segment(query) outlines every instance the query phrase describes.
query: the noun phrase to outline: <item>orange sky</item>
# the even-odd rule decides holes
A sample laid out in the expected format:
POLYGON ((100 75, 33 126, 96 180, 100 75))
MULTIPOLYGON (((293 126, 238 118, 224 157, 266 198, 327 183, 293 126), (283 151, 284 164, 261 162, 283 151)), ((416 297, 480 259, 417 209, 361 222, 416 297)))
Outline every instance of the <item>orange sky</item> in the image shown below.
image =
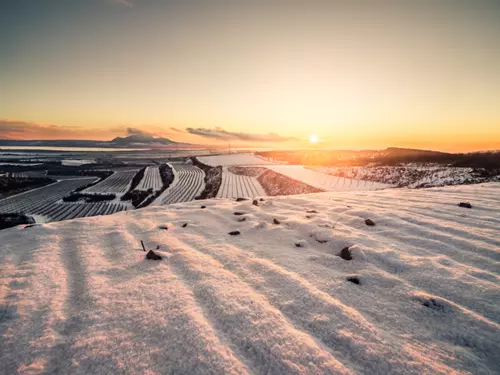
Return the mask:
POLYGON ((285 2, 275 1, 242 3, 226 1, 201 2, 147 1, 116 2, 108 1, 48 1, 41 4, 20 0, 4 7, 0 15, 0 77, 0 138, 25 139, 92 139, 107 140, 139 131, 184 142, 264 147, 307 147, 310 134, 317 134, 321 141, 318 147, 345 148, 379 148, 393 146, 460 151, 500 149, 500 28, 498 21, 500 5, 492 1, 463 2, 362 2, 355 4, 331 1, 285 2))

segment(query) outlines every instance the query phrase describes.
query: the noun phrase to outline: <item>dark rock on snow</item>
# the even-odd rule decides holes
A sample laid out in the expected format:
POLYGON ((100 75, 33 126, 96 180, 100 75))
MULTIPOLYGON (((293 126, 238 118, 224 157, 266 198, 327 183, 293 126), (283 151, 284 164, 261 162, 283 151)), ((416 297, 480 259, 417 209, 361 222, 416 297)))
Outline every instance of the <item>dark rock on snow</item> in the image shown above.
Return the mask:
POLYGON ((461 202, 457 205, 460 207, 469 208, 469 209, 473 207, 472 206, 470 203, 466 202, 461 202))
POLYGON ((240 235, 240 231, 232 231, 228 233, 229 235, 233 236, 240 235))
POLYGON ((319 213, 315 210, 307 210, 306 213, 316 213, 314 214, 319 213))
POLYGON ((236 211, 235 213, 234 211, 234 215, 237 216, 245 215, 247 213, 245 212, 236 211))
POLYGON ((255 206, 258 206, 259 204, 257 200, 253 200, 252 204, 255 206))
POLYGON ((276 219, 273 219, 273 224, 278 225, 280 224, 280 221, 276 219))
POLYGON ((369 226, 374 226, 376 225, 375 222, 370 219, 366 219, 365 222, 366 225, 369 226))
POLYGON ((342 259, 350 261, 352 258, 351 251, 350 253, 349 247, 344 247, 341 251, 339 255, 342 259))
POLYGON ((238 222, 242 222, 246 220, 246 217, 241 217, 237 219, 238 222))
POLYGON ((182 226, 183 228, 187 227, 188 223, 184 223, 182 226))
POLYGON ((239 197, 237 199, 236 197, 236 202, 247 201, 248 199, 249 198, 239 197))
POLYGON ((446 305, 445 305, 440 301, 433 298, 430 298, 422 302, 422 305, 428 308, 439 311, 445 311, 446 309, 446 305))
POLYGON ((157 228, 164 230, 168 230, 168 226, 166 225, 161 225, 157 228))
POLYGON ((205 209, 207 207, 203 205, 204 206, 199 207, 202 209, 205 209))
POLYGON ((264 201, 264 198, 262 198, 258 199, 262 202, 264 201))
POLYGON ((162 258, 161 256, 157 254, 152 250, 150 250, 146 255, 146 259, 151 260, 161 260, 162 258))
POLYGON ((359 276, 355 275, 351 275, 346 277, 346 280, 355 284, 360 284, 360 281, 359 276))

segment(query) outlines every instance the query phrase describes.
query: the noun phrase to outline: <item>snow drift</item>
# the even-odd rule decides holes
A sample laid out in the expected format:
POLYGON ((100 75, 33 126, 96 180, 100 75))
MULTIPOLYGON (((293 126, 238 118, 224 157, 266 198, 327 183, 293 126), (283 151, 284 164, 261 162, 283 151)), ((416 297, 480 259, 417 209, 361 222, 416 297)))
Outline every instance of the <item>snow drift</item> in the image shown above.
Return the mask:
POLYGON ((500 183, 411 191, 405 189, 361 192, 341 192, 266 199, 254 205, 252 201, 207 200, 119 213, 114 215, 8 229, 0 233, 0 374, 423 374, 498 374, 500 370, 500 266, 500 183), (146 261, 139 240, 149 249, 157 249, 163 261, 146 261), (472 209, 458 207, 458 202, 471 202, 472 209), (351 260, 340 258, 340 252, 349 252, 351 260), (229 236, 230 231, 241 231, 240 236, 229 236), (367 226, 364 220, 371 219, 375 225, 367 226))

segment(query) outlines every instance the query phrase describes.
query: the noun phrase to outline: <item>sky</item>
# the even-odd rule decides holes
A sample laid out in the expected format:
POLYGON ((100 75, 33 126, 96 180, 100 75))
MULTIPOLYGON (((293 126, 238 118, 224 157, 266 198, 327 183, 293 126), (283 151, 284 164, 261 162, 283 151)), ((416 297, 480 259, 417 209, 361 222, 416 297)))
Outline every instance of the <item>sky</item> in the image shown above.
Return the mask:
POLYGON ((232 0, 228 1, 110 0, 1 0, 0 5, 0 139, 108 139, 129 134, 144 133, 184 142, 284 148, 305 146, 313 133, 319 140, 317 147, 348 149, 383 148, 393 146, 459 151, 500 149, 500 1, 423 0, 413 1, 358 1, 232 0))

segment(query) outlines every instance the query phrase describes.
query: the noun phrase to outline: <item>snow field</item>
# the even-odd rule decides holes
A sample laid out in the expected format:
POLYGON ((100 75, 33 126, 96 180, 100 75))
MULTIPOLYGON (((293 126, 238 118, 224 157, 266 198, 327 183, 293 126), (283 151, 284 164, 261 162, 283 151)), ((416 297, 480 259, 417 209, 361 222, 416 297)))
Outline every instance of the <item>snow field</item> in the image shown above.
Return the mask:
POLYGON ((197 157, 198 160, 205 164, 213 167, 218 166, 248 165, 257 165, 276 164, 263 158, 259 157, 252 153, 238 153, 234 154, 228 154, 208 156, 197 157))
POLYGON ((463 184, 467 182, 481 182, 480 177, 473 175, 473 168, 467 168, 443 166, 419 166, 410 165, 399 167, 314 167, 309 169, 333 175, 341 173, 347 178, 351 178, 363 180, 369 180, 381 182, 398 186, 406 186, 409 188, 430 187, 435 186, 456 185, 463 184))
POLYGON ((174 181, 157 200, 162 205, 183 202, 187 202, 192 200, 203 190, 205 185, 204 183, 205 173, 199 168, 189 164, 171 164, 174 171, 174 181))
POLYGON ((86 185, 97 179, 94 177, 89 178, 65 179, 53 184, 29 191, 1 200, 0 201, 0 213, 24 213, 29 215, 42 216, 47 222, 66 220, 82 217, 101 215, 107 215, 121 211, 127 210, 127 205, 119 202, 105 202, 88 203, 80 202, 74 203, 58 202, 65 196, 78 187, 86 185))
POLYGON ((201 210, 198 202, 176 204, 169 209, 157 206, 113 215, 47 224, 25 229, 18 227, 0 231, 0 317, 0 374, 26 373, 103 374, 107 373, 160 374, 499 374, 500 328, 499 247, 500 183, 414 191, 390 189, 379 191, 325 193, 267 199, 257 207, 248 202, 209 200, 202 202, 208 208, 201 210), (148 249, 161 245, 159 253, 169 258, 158 262, 145 260, 140 243, 141 238, 148 249), (345 246, 351 246, 353 259, 349 262, 335 255, 345 246), (245 222, 237 222, 234 211, 246 211, 245 222), (456 206, 459 201, 469 201, 474 207, 469 210, 456 206), (370 217, 377 225, 369 228, 363 221, 370 217), (294 246, 297 240, 308 244, 307 249, 294 246), (355 276, 360 280, 359 286, 346 280, 355 276), (241 236, 228 236, 231 230, 240 230, 241 236), (168 230, 157 228, 167 224, 168 230))
POLYGON ((42 213, 43 216, 50 218, 50 221, 57 221, 68 220, 77 218, 101 215, 107 215, 122 211, 126 211, 128 206, 127 205, 114 202, 96 202, 94 203, 59 203, 55 204, 42 213))
POLYGON ((265 192, 258 180, 254 177, 233 174, 224 167, 223 169, 221 185, 217 194, 217 198, 227 198, 250 197, 255 197, 266 196, 265 192))
POLYGON ((154 191, 160 190, 163 185, 159 171, 159 167, 155 166, 151 166, 146 168, 144 177, 143 178, 135 190, 142 190, 146 191, 150 189, 154 191))
POLYGON ((0 213, 20 213, 41 215, 45 216, 48 210, 55 206, 57 201, 61 199, 75 189, 79 187, 87 185, 96 180, 95 176, 90 178, 82 178, 71 180, 62 180, 52 184, 16 195, 0 200, 0 213))
POLYGON ((127 171, 116 171, 110 176, 103 181, 84 190, 83 193, 106 193, 123 194, 127 191, 130 184, 133 178, 137 172, 137 170, 129 170, 127 171))
POLYGON ((372 181, 358 180, 351 179, 334 176, 324 173, 307 169, 302 166, 292 165, 273 165, 271 166, 266 166, 267 168, 291 178, 309 185, 313 187, 327 191, 352 190, 376 190, 390 188, 393 186, 392 185, 380 183, 372 181))

